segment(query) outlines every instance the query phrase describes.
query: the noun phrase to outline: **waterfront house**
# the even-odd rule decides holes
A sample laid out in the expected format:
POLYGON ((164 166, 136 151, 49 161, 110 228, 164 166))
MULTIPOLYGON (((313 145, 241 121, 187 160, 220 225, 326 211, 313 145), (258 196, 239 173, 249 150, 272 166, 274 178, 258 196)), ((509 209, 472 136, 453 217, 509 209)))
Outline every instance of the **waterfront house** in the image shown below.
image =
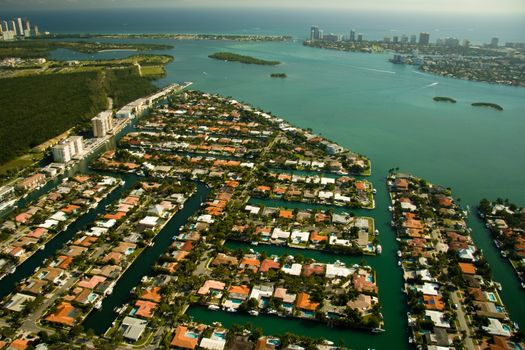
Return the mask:
POLYGON ((431 310, 426 310, 425 313, 425 318, 432 321, 434 323, 435 327, 446 328, 448 328, 447 329, 451 327, 449 322, 446 318, 444 313, 439 311, 431 310))
POLYGON ((172 346, 178 349, 195 349, 198 343, 200 335, 192 331, 188 331, 187 327, 183 326, 178 326, 176 329, 175 334, 171 342, 172 346))
POLYGON ((317 263, 313 263, 311 264, 307 264, 303 265, 302 274, 303 276, 308 277, 312 276, 313 275, 324 276, 325 274, 325 269, 326 265, 325 264, 317 263))
POLYGON ((282 287, 279 287, 275 289, 274 296, 275 299, 280 299, 282 302, 282 307, 285 311, 286 313, 291 314, 293 310, 293 308, 297 295, 293 293, 289 293, 287 289, 282 287))
POLYGON ((57 323, 66 326, 73 326, 77 318, 80 314, 79 310, 72 306, 70 303, 61 301, 58 305, 55 312, 52 313, 45 317, 45 320, 52 323, 57 323))
POLYGON ((64 270, 57 268, 50 267, 46 267, 41 269, 40 270, 37 275, 36 275, 38 279, 43 280, 45 280, 54 284, 58 284, 60 282, 60 278, 64 275, 64 270))
POLYGON ((147 300, 159 303, 160 302, 162 298, 160 294, 159 295, 160 289, 160 287, 149 287, 142 292, 139 297, 140 299, 147 300))
POLYGON ((207 280, 204 284, 197 292, 198 295, 203 295, 201 296, 207 295, 211 293, 212 294, 217 298, 221 298, 223 290, 225 289, 225 283, 219 281, 213 280, 207 280))
POLYGON ((485 331, 492 335, 498 336, 509 337, 512 335, 510 329, 509 325, 505 325, 497 319, 493 318, 488 318, 488 325, 482 327, 485 331))
POLYGON ((287 263, 282 266, 281 271, 287 274, 295 276, 300 276, 301 274, 302 269, 302 265, 297 263, 287 263))
POLYGON ((223 303, 224 308, 230 308, 237 309, 243 301, 247 300, 250 293, 250 287, 243 285, 238 286, 236 285, 231 285, 228 291, 228 296, 223 303))
POLYGON ((274 288, 273 285, 255 285, 252 289, 249 298, 250 299, 255 298, 258 302, 258 306, 261 308, 265 307, 265 306, 270 297, 271 298, 274 292, 274 288))
POLYGON ((132 317, 126 316, 122 321, 120 328, 122 332, 124 338, 135 342, 138 341, 141 336, 146 329, 147 321, 140 319, 132 317))
POLYGON ((104 282, 106 279, 106 277, 100 276, 93 276, 90 278, 85 278, 79 281, 77 284, 80 287, 90 289, 92 290, 96 288, 98 284, 104 282))
POLYGON ((314 318, 315 316, 314 312, 316 311, 320 304, 315 302, 310 301, 310 295, 306 293, 302 292, 297 295, 297 297, 295 303, 296 309, 301 312, 301 316, 304 317, 314 318))
POLYGON ((159 304, 150 301, 142 300, 137 300, 134 305, 135 306, 135 310, 134 315, 149 319, 149 318, 153 317, 154 312, 158 305, 159 304))
POLYGON ((370 313, 371 313, 372 310, 374 305, 378 303, 378 299, 379 298, 364 294, 359 294, 356 298, 347 302, 346 306, 357 311, 362 315, 366 315, 370 313))

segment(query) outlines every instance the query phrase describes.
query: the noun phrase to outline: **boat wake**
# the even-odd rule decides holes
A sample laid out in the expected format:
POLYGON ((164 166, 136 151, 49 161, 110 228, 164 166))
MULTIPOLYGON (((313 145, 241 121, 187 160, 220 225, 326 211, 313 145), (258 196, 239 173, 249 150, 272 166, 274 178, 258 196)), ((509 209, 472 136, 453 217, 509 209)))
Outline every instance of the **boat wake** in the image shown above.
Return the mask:
POLYGON ((427 85, 426 84, 423 88, 431 87, 439 84, 438 82, 435 82, 431 83, 427 85))
POLYGON ((383 73, 392 74, 396 74, 396 72, 392 71, 383 70, 370 68, 357 66, 350 66, 350 67, 363 70, 378 72, 383 73))

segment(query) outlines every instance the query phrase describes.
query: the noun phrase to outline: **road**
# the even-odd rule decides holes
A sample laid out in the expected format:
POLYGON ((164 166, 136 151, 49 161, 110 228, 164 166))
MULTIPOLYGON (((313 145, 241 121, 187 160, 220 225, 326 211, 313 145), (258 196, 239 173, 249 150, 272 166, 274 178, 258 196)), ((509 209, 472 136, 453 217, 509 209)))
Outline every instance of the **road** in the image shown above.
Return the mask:
POLYGON ((457 290, 451 294, 453 303, 459 306, 456 309, 457 314, 457 318, 459 322, 459 327, 461 331, 465 331, 466 337, 464 340, 465 347, 469 350, 476 350, 480 348, 475 345, 472 339, 471 329, 468 324, 461 300, 461 298, 457 290))
POLYGON ((25 320, 20 328, 21 330, 26 332, 37 333, 42 330, 44 330, 51 334, 55 332, 51 329, 50 329, 39 326, 37 322, 48 308, 62 293, 70 288, 77 280, 77 278, 69 278, 65 284, 53 292, 51 298, 47 299, 25 320))

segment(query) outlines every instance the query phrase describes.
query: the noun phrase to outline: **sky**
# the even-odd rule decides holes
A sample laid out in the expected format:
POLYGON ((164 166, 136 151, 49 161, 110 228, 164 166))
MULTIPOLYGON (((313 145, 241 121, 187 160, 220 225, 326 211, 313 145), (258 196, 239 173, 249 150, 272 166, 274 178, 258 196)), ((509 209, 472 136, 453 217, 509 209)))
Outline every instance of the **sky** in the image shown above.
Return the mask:
POLYGON ((464 13, 476 13, 525 14, 525 0, 0 0, 0 10, 62 10, 108 8, 129 8, 146 7, 150 8, 175 7, 197 7, 216 8, 235 7, 246 8, 267 7, 309 9, 335 9, 381 11, 435 12, 464 13))

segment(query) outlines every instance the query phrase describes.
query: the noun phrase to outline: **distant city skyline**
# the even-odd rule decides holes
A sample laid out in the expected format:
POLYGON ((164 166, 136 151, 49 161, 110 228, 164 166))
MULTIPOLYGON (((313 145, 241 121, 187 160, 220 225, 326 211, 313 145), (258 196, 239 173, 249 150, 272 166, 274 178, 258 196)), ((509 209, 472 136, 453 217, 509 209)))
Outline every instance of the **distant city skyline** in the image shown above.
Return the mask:
POLYGON ((389 0, 370 0, 366 2, 351 0, 330 0, 322 2, 307 0, 267 0, 263 2, 254 0, 221 0, 220 4, 214 0, 152 0, 147 2, 136 0, 50 0, 0 0, 0 7, 4 10, 21 10, 26 9, 39 10, 74 9, 145 7, 199 7, 216 8, 221 7, 258 8, 262 7, 269 8, 289 8, 314 9, 338 9, 384 11, 423 12, 476 13, 494 13, 525 14, 525 2, 521 0, 429 0, 424 2, 417 0, 398 0, 394 2, 389 0))

